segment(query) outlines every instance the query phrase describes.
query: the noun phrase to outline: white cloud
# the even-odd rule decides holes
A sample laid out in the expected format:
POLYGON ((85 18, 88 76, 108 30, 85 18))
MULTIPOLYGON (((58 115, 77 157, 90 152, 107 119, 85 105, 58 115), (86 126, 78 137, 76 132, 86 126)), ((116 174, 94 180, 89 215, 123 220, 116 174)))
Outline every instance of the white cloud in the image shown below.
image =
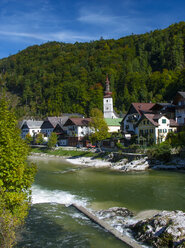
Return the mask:
POLYGON ((41 34, 35 33, 17 32, 5 31, 0 30, 0 35, 7 36, 11 37, 11 41, 12 40, 19 38, 25 38, 43 41, 57 41, 70 42, 83 41, 88 41, 92 40, 97 39, 97 37, 89 36, 88 35, 79 33, 66 31, 62 32, 48 33, 41 34))
POLYGON ((119 19, 119 17, 109 16, 110 15, 105 15, 102 13, 89 13, 91 12, 87 13, 86 11, 86 13, 81 15, 77 20, 81 22, 83 22, 91 24, 96 24, 100 25, 117 23, 119 19))

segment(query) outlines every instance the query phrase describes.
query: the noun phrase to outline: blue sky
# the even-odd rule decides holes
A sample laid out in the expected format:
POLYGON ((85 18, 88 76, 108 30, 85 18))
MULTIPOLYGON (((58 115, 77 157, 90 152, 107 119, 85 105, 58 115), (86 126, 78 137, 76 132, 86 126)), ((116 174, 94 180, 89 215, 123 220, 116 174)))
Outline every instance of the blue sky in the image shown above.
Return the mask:
POLYGON ((163 29, 174 23, 185 21, 185 0, 96 0, 87 1, 83 0, 0 0, 0 58, 6 57, 35 44, 41 44, 48 41, 75 42, 86 42, 100 39, 100 37, 107 39, 112 38, 116 39, 133 33, 138 34, 149 32, 156 29, 163 29))

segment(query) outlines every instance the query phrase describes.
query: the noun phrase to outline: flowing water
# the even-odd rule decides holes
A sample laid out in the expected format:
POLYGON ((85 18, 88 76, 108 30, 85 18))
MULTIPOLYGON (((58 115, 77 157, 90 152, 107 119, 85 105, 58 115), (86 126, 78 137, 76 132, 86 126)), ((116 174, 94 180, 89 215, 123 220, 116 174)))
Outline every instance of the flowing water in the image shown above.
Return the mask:
POLYGON ((185 211, 185 172, 158 171, 142 172, 122 173, 118 171, 113 171, 107 168, 84 168, 81 166, 69 164, 65 160, 59 159, 45 159, 36 157, 31 159, 38 164, 38 171, 35 182, 32 188, 32 205, 26 224, 22 240, 18 243, 17 248, 29 247, 38 248, 74 248, 119 248, 128 246, 115 238, 97 225, 93 223, 82 214, 72 207, 66 207, 62 204, 69 206, 72 202, 94 210, 105 209, 112 207, 125 207, 134 212, 135 214, 146 210, 156 209, 161 210, 181 210, 185 211))

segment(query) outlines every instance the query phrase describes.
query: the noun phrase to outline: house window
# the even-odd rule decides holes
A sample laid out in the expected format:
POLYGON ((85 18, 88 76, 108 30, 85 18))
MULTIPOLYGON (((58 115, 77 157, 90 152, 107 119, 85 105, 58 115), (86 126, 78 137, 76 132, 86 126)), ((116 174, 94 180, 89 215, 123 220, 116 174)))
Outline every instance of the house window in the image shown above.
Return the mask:
POLYGON ((147 124, 149 124, 149 120, 147 120, 147 124))
POLYGON ((166 123, 166 119, 162 119, 162 123, 165 124, 166 123))
POLYGON ((150 133, 153 133, 153 129, 150 129, 150 133))
POLYGON ((143 121, 143 125, 145 125, 145 121, 143 121))
POLYGON ((167 133, 167 129, 163 129, 163 133, 167 133))
POLYGON ((145 134, 148 134, 148 129, 146 129, 145 132, 145 134))
POLYGON ((157 130, 160 132, 158 133, 162 133, 162 129, 157 130))
POLYGON ((143 135, 143 130, 140 130, 140 135, 143 135))

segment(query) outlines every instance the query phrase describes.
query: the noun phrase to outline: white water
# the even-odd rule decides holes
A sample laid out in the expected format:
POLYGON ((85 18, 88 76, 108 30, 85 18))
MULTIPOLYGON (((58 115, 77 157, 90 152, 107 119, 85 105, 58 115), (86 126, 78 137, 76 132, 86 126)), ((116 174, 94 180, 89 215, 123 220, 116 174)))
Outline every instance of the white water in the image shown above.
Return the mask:
POLYGON ((79 205, 86 206, 87 204, 87 199, 78 197, 67 192, 60 190, 48 190, 41 187, 37 185, 33 185, 32 188, 32 202, 33 204, 42 203, 54 203, 63 204, 67 206, 68 206, 74 203, 79 205))

